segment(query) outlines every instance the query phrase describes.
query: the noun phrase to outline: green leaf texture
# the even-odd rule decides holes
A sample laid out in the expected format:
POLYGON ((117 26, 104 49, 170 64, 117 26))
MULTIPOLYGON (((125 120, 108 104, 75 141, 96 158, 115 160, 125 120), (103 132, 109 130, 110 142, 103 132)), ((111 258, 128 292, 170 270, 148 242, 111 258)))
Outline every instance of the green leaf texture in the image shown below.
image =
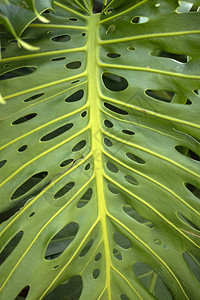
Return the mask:
POLYGON ((55 11, 47 11, 43 14, 51 23, 45 24, 37 20, 31 23, 23 33, 22 38, 41 50, 29 51, 18 47, 4 27, 0 28, 1 46, 0 92, 7 103, 0 108, 0 177, 0 209, 0 237, 0 300, 19 299, 24 295, 29 299, 92 299, 125 300, 129 299, 190 300, 198 299, 200 294, 200 257, 199 253, 200 229, 199 215, 200 187, 200 120, 199 116, 200 106, 200 16, 198 10, 198 1, 155 0, 131 1, 118 0, 104 1, 106 5, 100 14, 92 14, 93 1, 71 1, 59 0, 54 2, 55 11))

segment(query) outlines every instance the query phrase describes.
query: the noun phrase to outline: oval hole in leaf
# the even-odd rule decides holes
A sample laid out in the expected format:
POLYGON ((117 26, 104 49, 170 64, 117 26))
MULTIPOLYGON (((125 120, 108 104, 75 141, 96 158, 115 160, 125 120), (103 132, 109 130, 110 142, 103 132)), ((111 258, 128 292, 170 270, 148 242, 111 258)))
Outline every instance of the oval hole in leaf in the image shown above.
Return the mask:
POLYGON ((119 171, 117 167, 113 164, 111 162, 107 162, 107 164, 106 165, 108 170, 114 173, 117 173, 119 171))
POLYGON ((114 26, 116 25, 110 25, 106 31, 106 34, 109 34, 114 32, 116 27, 114 26))
POLYGON ((110 192, 114 194, 120 194, 120 193, 116 188, 109 184, 107 184, 107 186, 110 192))
POLYGON ((60 164, 60 167, 63 167, 69 165, 72 161, 73 163, 74 159, 68 159, 64 161, 60 164))
POLYGON ((46 171, 41 172, 37 173, 32 176, 27 180, 19 187, 16 190, 11 197, 11 200, 13 200, 20 197, 26 193, 30 190, 36 185, 42 181, 48 174, 48 172, 46 171))
POLYGON ((108 90, 115 91, 121 91, 125 90, 128 86, 128 81, 123 77, 112 73, 106 72, 105 71, 102 75, 102 79, 105 86, 108 90))
POLYGON ((100 251, 95 257, 95 260, 96 262, 100 260, 102 255, 101 255, 100 251))
POLYGON ((18 119, 13 122, 12 121, 12 125, 17 125, 23 123, 32 119, 37 116, 37 113, 32 113, 30 114, 29 114, 18 119))
POLYGON ((84 32, 80 35, 85 36, 86 36, 86 33, 84 32))
POLYGON ((85 256, 88 252, 92 246, 92 245, 94 241, 94 239, 91 239, 84 248, 81 253, 80 256, 81 257, 85 256))
POLYGON ((90 164, 89 163, 85 166, 85 170, 89 170, 90 168, 90 164))
POLYGON ((65 125, 60 127, 44 136, 40 139, 40 140, 44 142, 44 141, 48 141, 54 138, 55 138, 69 130, 73 127, 73 123, 68 123, 70 124, 65 124, 65 125))
POLYGON ((128 175, 124 176, 125 180, 129 183, 135 186, 139 186, 139 184, 136 179, 135 179, 131 176, 128 175))
POLYGON ((28 146, 26 145, 21 146, 18 150, 20 152, 22 152, 26 150, 28 146))
POLYGON ((104 124, 107 128, 112 128, 113 127, 113 123, 111 121, 107 120, 106 121, 105 119, 104 124))
POLYGON ((185 222, 183 223, 185 223, 194 229, 200 231, 200 228, 197 226, 183 215, 179 212, 177 212, 178 217, 183 221, 185 222))
POLYGON ((93 272, 93 274, 92 274, 94 279, 97 279, 98 278, 100 274, 100 270, 99 269, 95 269, 93 272))
POLYGON ((85 111, 81 113, 81 117, 83 117, 84 118, 87 114, 87 112, 85 111))
POLYGON ((115 232, 114 235, 114 239, 117 244, 121 247, 125 249, 128 249, 132 247, 131 244, 131 243, 127 237, 123 234, 119 232, 115 232))
POLYGON ((145 162, 143 159, 131 153, 127 152, 126 154, 128 158, 135 162, 136 162, 140 164, 144 164, 145 162))
POLYGON ((200 189, 189 183, 185 183, 186 188, 191 192, 193 192, 191 193, 199 199, 200 199, 200 189))
POLYGON ((86 143, 86 140, 83 140, 79 142, 72 148, 73 153, 74 152, 78 151, 85 147, 86 143))
POLYGON ((74 61, 72 62, 71 62, 67 64, 66 63, 66 68, 71 69, 76 69, 80 68, 82 63, 80 62, 82 61, 74 61))
POLYGON ((51 61, 60 61, 66 59, 66 57, 59 57, 55 58, 52 58, 51 61))
POLYGON ((200 161, 200 156, 191 150, 187 147, 179 145, 180 146, 176 146, 175 149, 180 153, 188 157, 194 159, 192 160, 200 161))
POLYGON ((13 237, 12 238, 3 249, 0 254, 0 266, 6 259, 13 251, 17 246, 19 243, 24 233, 23 231, 20 231, 13 237))
POLYGON ((183 257, 186 262, 187 265, 194 275, 199 282, 200 282, 200 261, 199 257, 198 257, 194 255, 189 252, 185 252, 181 254, 183 255, 183 257))
POLYGON ((113 112, 117 113, 118 114, 124 115, 128 115, 128 111, 127 113, 124 109, 123 111, 122 109, 110 104, 106 102, 105 101, 104 106, 113 112))
POLYGON ((68 183, 61 188, 54 196, 55 199, 57 199, 63 196, 67 193, 74 187, 75 183, 74 182, 70 182, 68 183))
POLYGON ((15 300, 20 299, 26 299, 27 296, 29 292, 30 288, 30 286, 28 285, 22 289, 15 299, 15 300))
POLYGON ((76 81, 72 81, 71 84, 74 84, 79 82, 81 80, 74 80, 76 81))
POLYGON ((150 18, 146 17, 137 16, 135 17, 131 20, 131 23, 136 24, 141 24, 145 23, 149 21, 149 19, 150 18))
POLYGON ((55 235, 53 237, 50 241, 46 249, 45 255, 45 259, 47 260, 51 260, 56 258, 60 256, 66 249, 71 243, 74 239, 79 229, 79 224, 75 222, 71 222, 64 227, 55 235))
POLYGON ((183 54, 177 54, 164 51, 159 50, 155 50, 151 52, 150 51, 150 55, 154 56, 159 57, 169 58, 177 61, 183 63, 187 63, 188 59, 188 56, 183 54))
POLYGON ((35 212, 33 212, 28 216, 31 217, 35 215, 35 212))
POLYGON ((128 130, 122 130, 123 133, 127 135, 135 135, 135 132, 128 130))
POLYGON ((78 21, 78 19, 76 18, 70 18, 67 20, 72 21, 78 21))
POLYGON ((121 294, 120 297, 121 300, 129 300, 129 299, 125 294, 121 294))
POLYGON ((113 146, 113 144, 109 139, 105 138, 104 139, 104 144, 109 147, 113 146))
POLYGON ((173 300, 173 299, 167 288, 167 287, 162 279, 151 267, 146 264, 142 262, 136 262, 133 266, 133 270, 138 279, 142 284, 153 296, 153 298, 160 300, 164 300, 162 299, 169 300, 173 300), (151 287, 152 286, 151 283, 153 279, 155 281, 153 290, 151 287))
POLYGON ((155 239, 154 238, 153 243, 157 245, 161 245, 161 240, 159 239, 155 239))
POLYGON ((65 99, 65 102, 74 102, 78 101, 82 99, 84 95, 84 91, 85 90, 81 89, 77 91, 65 99))
POLYGON ((7 48, 1 47, 1 52, 4 52, 6 49, 7 48))
POLYGON ((110 58, 117 58, 121 56, 120 54, 116 53, 107 53, 107 56, 110 58))
POLYGON ((79 208, 83 207, 91 200, 93 192, 92 188, 89 188, 84 194, 78 202, 77 204, 77 208, 79 208))
POLYGON ((52 41, 57 42, 67 42, 71 40, 71 36, 67 34, 63 34, 63 35, 56 36, 51 38, 52 41))
POLYGON ((113 250, 113 254, 115 257, 116 258, 121 261, 122 260, 122 256, 119 251, 115 248, 113 250))
POLYGON ((28 102, 36 99, 44 95, 44 93, 41 93, 34 95, 24 100, 24 102, 28 102))
POLYGON ((157 100, 159 100, 163 102, 167 102, 170 103, 172 99, 175 94, 174 92, 169 91, 165 91, 151 90, 149 89, 145 91, 145 94, 157 100))
POLYGON ((153 228, 154 226, 152 222, 145 218, 140 215, 134 208, 129 205, 125 205, 124 204, 123 209, 125 213, 136 221, 148 227, 153 228))
POLYGON ((7 160, 4 160, 0 161, 0 168, 1 168, 6 164, 7 160))
POLYGON ((136 49, 133 47, 128 47, 127 49, 130 51, 134 51, 136 49))
POLYGON ((79 275, 75 275, 67 280, 66 283, 63 283, 58 286, 47 295, 44 299, 45 300, 62 300, 66 299, 71 300, 76 300, 80 299, 83 287, 82 277, 79 275), (63 297, 64 294, 64 299, 63 297))
POLYGON ((13 78, 23 76, 25 76, 35 72, 38 69, 35 67, 19 67, 21 68, 17 68, 13 70, 11 70, 5 73, 0 76, 0 80, 4 80, 13 78))

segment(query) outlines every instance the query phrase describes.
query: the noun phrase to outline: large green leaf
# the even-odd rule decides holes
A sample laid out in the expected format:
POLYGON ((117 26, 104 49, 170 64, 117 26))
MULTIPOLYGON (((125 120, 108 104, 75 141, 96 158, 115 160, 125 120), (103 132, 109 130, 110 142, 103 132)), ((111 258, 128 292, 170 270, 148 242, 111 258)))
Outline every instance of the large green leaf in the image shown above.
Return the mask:
POLYGON ((1 105, 0 115, 1 149, 0 155, 1 189, 0 205, 1 209, 0 299, 21 299, 27 295, 27 299, 167 299, 198 299, 200 292, 199 252, 200 150, 199 144, 200 74, 199 70, 200 20, 197 1, 153 0, 133 1, 118 0, 104 1, 105 6, 101 14, 92 14, 93 1, 80 0, 54 0, 55 11, 46 11, 44 15, 51 21, 48 25, 36 20, 28 26, 22 37, 40 50, 32 52, 18 47, 9 33, 2 26, 0 31, 2 52, 1 62, 0 91, 7 105, 1 105))

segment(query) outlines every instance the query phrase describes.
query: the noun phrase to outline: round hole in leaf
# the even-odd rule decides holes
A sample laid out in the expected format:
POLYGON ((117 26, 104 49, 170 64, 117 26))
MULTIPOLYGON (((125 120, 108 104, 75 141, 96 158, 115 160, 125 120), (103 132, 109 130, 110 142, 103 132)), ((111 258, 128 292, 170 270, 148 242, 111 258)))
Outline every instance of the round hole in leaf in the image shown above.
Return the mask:
POLYGON ((80 257, 82 257, 86 255, 92 246, 93 245, 94 239, 91 239, 83 249, 80 255, 80 257))
POLYGON ((135 179, 131 176, 128 175, 124 176, 125 180, 129 183, 133 185, 138 186, 139 184, 136 179, 135 179))
POLYGON ((110 58, 117 58, 121 56, 120 54, 116 53, 107 53, 107 56, 110 58))
POLYGON ((87 111, 85 111, 81 113, 81 117, 83 117, 83 118, 87 115, 87 111))
POLYGON ((118 168, 113 164, 111 162, 107 162, 107 164, 106 165, 108 170, 114 173, 117 173, 118 172, 118 168))
POLYGON ((110 184, 107 184, 107 186, 110 192, 114 194, 120 194, 120 192, 114 187, 110 184))
POLYGON ((122 260, 122 256, 120 252, 115 248, 113 250, 113 254, 115 257, 116 258, 121 261, 122 260))
POLYGON ((24 102, 28 102, 36 99, 44 95, 44 93, 38 93, 40 94, 36 94, 24 100, 24 102))
POLYGON ((127 135, 135 135, 135 132, 128 130, 122 130, 123 133, 127 135))
POLYGON ((26 145, 21 146, 18 150, 20 152, 22 152, 26 150, 28 146, 26 145))
POLYGON ((96 279, 98 278, 100 274, 100 270, 99 269, 95 269, 93 272, 93 278, 96 279))
POLYGON ((81 89, 75 92, 71 95, 65 99, 65 102, 74 102, 78 101, 82 99, 84 95, 84 91, 85 90, 81 89))
POLYGON ((132 247, 131 243, 127 237, 123 234, 119 232, 115 232, 114 235, 114 239, 117 244, 121 247, 125 249, 128 249, 132 247))
POLYGON ((0 168, 1 168, 6 164, 7 160, 4 160, 0 161, 0 168))
POLYGON ((108 147, 114 146, 113 145, 113 144, 109 139, 105 138, 104 139, 104 144, 108 147))
POLYGON ((73 153, 74 152, 78 151, 84 148, 86 144, 86 140, 83 140, 79 142, 72 148, 73 153))
POLYGON ((75 160, 73 159, 66 159, 68 160, 64 160, 60 165, 60 167, 64 167, 68 165, 75 160))
POLYGON ((13 122, 12 121, 12 125, 17 125, 23 123, 32 119, 37 116, 37 113, 32 113, 27 115, 26 115, 18 119, 13 122))
POLYGON ((100 251, 95 257, 95 260, 96 262, 100 260, 102 255, 101 255, 100 251))
POLYGON ((64 35, 59 35, 51 38, 52 41, 57 42, 67 42, 71 40, 71 36, 67 34, 62 34, 64 35))
POLYGON ((114 32, 116 27, 114 26, 116 25, 110 25, 107 30, 106 33, 106 34, 110 34, 114 32))
POLYGON ((80 35, 85 36, 86 36, 86 33, 84 32, 80 35))
POLYGON ((89 170, 90 168, 90 163, 89 163, 85 166, 85 170, 89 170))
POLYGON ((128 47, 129 52, 130 51, 134 51, 136 49, 133 47, 128 47))
POLYGON ((113 127, 113 123, 111 121, 107 120, 106 121, 105 119, 104 124, 107 128, 112 128, 113 127))
POLYGON ((121 91, 125 90, 128 86, 128 81, 123 77, 116 74, 115 74, 108 72, 104 72, 102 75, 102 79, 105 86, 108 90, 115 91, 121 91))
POLYGON ((80 62, 82 61, 72 61, 74 62, 69 62, 71 63, 66 64, 66 68, 71 69, 79 69, 80 68, 82 63, 80 62))

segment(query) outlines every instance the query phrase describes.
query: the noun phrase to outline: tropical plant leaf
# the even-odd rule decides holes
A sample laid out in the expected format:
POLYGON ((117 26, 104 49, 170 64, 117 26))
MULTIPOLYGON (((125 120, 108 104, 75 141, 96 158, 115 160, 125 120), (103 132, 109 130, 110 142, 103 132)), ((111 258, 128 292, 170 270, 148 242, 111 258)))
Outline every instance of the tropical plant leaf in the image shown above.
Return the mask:
POLYGON ((70 1, 60 0, 54 2, 55 11, 46 11, 49 25, 36 20, 27 27, 22 37, 41 50, 32 52, 19 47, 12 40, 11 34, 1 27, 1 56, 0 91, 7 105, 2 105, 0 113, 1 151, 0 165, 1 169, 0 260, 0 285, 1 299, 11 299, 23 297, 29 299, 166 299, 198 299, 200 293, 199 216, 200 185, 199 180, 200 145, 199 140, 200 78, 199 65, 200 21, 197 1, 186 1, 195 5, 189 6, 175 0, 144 1, 110 1, 100 14, 92 14, 93 1, 79 0, 70 1))
POLYGON ((22 39, 19 38, 23 32, 30 22, 37 18, 43 22, 48 23, 48 19, 43 16, 40 16, 41 13, 47 9, 52 8, 52 4, 53 0, 23 0, 25 1, 17 0, 9 0, 0 2, 0 21, 14 37, 18 43, 18 45, 23 47, 29 50, 39 50, 39 48, 35 48, 22 39))

